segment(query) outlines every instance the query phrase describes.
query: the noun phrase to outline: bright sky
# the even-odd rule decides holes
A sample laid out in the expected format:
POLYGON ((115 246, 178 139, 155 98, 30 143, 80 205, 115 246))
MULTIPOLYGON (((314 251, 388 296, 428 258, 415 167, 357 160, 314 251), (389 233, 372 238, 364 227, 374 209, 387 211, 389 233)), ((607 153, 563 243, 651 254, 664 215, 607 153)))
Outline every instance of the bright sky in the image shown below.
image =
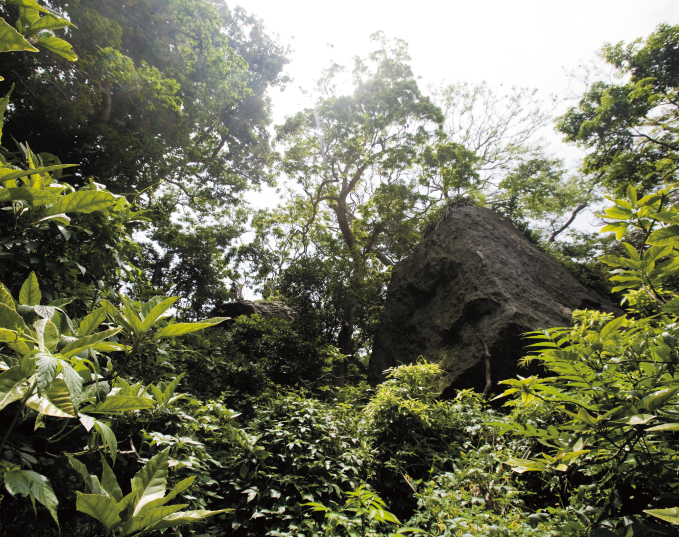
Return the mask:
POLYGON ((297 87, 311 89, 315 79, 331 59, 347 66, 354 55, 366 55, 371 49, 369 34, 382 29, 388 37, 398 37, 409 43, 414 73, 422 78, 422 84, 462 81, 525 86, 538 89, 542 95, 555 94, 562 97, 568 93, 568 79, 565 69, 572 72, 582 60, 591 60, 604 42, 628 41, 648 35, 660 23, 679 24, 679 0, 466 0, 339 0, 325 2, 317 0, 233 0, 263 20, 270 32, 278 34, 283 43, 289 43, 294 51, 287 71, 295 80, 284 93, 272 92, 276 122, 304 107, 307 102, 297 87))

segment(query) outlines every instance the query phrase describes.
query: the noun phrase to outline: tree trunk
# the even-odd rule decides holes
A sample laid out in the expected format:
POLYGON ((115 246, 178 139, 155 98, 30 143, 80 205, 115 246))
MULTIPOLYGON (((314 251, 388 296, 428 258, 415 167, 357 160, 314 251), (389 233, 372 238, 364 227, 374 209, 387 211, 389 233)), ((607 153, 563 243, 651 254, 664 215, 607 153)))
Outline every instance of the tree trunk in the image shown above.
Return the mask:
MULTIPOLYGON (((342 354, 350 357, 353 353, 353 336, 356 308, 354 304, 347 309, 344 317, 341 329, 338 336, 337 346, 342 354)), ((336 384, 341 387, 345 385, 348 361, 343 361, 335 364, 333 371, 336 384)))

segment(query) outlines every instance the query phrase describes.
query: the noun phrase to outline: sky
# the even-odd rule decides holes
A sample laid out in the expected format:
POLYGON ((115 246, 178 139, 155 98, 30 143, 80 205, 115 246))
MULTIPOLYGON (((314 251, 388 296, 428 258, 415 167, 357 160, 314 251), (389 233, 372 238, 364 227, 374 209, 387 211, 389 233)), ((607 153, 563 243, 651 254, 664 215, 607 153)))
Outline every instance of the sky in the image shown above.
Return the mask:
POLYGON ((308 98, 298 88, 311 89, 320 72, 332 61, 349 66, 353 55, 366 55, 372 49, 368 36, 381 29, 387 36, 403 39, 409 44, 413 70, 421 79, 422 85, 461 81, 536 88, 545 98, 551 94, 562 98, 579 87, 567 76, 583 61, 591 61, 604 42, 630 41, 650 34, 659 23, 679 24, 679 1, 675 0, 484 0, 471 1, 449 0, 346 0, 330 2, 315 0, 235 0, 236 4, 262 19, 269 32, 278 34, 282 43, 291 45, 293 51, 287 71, 295 79, 284 92, 273 91, 274 117, 276 122, 308 105, 308 98))

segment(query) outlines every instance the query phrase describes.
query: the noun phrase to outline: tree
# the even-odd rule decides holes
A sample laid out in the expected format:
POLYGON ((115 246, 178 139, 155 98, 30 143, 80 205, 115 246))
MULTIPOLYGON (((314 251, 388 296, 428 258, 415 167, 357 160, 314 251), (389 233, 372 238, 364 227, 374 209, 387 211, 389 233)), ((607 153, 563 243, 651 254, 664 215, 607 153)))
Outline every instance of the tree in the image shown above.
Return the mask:
POLYGON ((615 83, 600 81, 593 83, 583 96, 578 105, 559 118, 557 126, 566 139, 591 150, 585 159, 583 170, 617 194, 624 193, 628 185, 639 186, 643 192, 676 181, 679 158, 679 138, 677 134, 677 120, 679 116, 679 102, 677 91, 679 84, 679 27, 662 24, 645 40, 639 39, 631 43, 606 44, 600 54, 604 61, 613 67, 615 76, 622 81, 615 83))
MULTIPOLYGON (((335 65, 328 70, 318 86, 321 93, 314 106, 290 118, 277 129, 277 141, 286 148, 279 164, 279 171, 296 182, 298 191, 292 194, 291 203, 302 217, 295 225, 300 247, 307 248, 310 241, 319 240, 312 248, 331 249, 351 263, 347 278, 347 289, 357 289, 379 262, 385 267, 393 264, 393 257, 403 255, 418 238, 417 225, 427 211, 427 205, 418 190, 417 178, 410 172, 419 150, 436 132, 443 118, 439 110, 420 90, 408 64, 406 44, 401 40, 389 41, 379 32, 371 37, 380 47, 366 59, 356 58, 353 72, 354 90, 353 95, 337 95, 335 85, 341 67, 335 65)), ((353 334, 358 306, 354 303, 345 308, 337 340, 341 352, 346 355, 354 354, 353 334)))

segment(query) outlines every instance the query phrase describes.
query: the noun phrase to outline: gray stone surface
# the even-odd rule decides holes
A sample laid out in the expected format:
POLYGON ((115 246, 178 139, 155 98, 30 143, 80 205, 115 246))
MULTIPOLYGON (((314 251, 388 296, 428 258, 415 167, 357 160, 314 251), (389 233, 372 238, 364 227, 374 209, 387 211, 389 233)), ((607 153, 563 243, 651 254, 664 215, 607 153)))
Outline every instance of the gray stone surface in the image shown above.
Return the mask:
POLYGON ((219 316, 235 318, 242 315, 252 315, 257 314, 264 319, 278 318, 290 321, 294 319, 294 314, 293 310, 281 302, 275 301, 251 301, 240 299, 217 305, 212 312, 212 316, 219 316))
POLYGON ((420 356, 430 361, 439 363, 444 373, 440 383, 445 396, 460 388, 474 388, 482 392, 486 384, 484 350, 477 334, 481 335, 490 350, 493 383, 504 379, 533 374, 539 371, 518 368, 517 361, 527 353, 525 346, 531 342, 521 337, 523 333, 535 329, 569 325, 572 309, 591 308, 620 313, 612 304, 582 285, 551 257, 537 249, 509 221, 491 210, 474 206, 467 206, 451 211, 445 220, 422 241, 408 258, 395 265, 369 365, 370 377, 373 382, 382 382, 384 369, 413 362, 420 356))

